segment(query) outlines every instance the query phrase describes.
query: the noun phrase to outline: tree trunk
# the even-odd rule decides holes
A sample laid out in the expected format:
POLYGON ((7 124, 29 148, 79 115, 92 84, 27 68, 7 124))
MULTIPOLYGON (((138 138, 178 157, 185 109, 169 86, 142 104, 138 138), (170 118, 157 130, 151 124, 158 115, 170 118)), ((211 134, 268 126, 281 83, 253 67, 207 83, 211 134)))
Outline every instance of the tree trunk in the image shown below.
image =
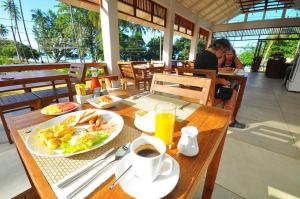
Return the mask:
POLYGON ((266 51, 262 60, 262 64, 260 65, 264 65, 266 61, 267 57, 268 53, 269 55, 269 51, 270 51, 272 46, 274 42, 275 41, 271 40, 268 47, 267 47, 266 51))
POLYGON ((19 28, 18 27, 18 23, 16 18, 15 16, 15 21, 16 31, 18 35, 21 46, 21 54, 22 52, 24 59, 25 57, 26 62, 29 63, 23 48, 22 45, 23 44, 22 41, 20 34, 19 28))
POLYGON ((31 43, 29 39, 27 30, 25 22, 23 13, 21 0, 19 0, 19 3, 21 15, 22 19, 25 32, 26 36, 30 49, 30 50, 32 57, 35 61, 36 64, 37 62, 37 61, 32 50, 32 48, 31 43))
POLYGON ((13 26, 11 26, 12 33, 15 45, 18 58, 21 63, 22 61, 22 59, 21 59, 19 51, 18 46, 15 35, 13 28, 13 26))

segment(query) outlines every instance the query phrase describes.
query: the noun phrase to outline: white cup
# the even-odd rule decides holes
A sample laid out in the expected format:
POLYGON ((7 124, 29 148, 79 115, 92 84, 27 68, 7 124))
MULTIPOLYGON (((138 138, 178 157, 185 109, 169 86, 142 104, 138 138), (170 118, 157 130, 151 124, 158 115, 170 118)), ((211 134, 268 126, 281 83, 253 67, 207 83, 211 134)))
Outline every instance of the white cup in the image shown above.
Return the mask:
POLYGON ((132 156, 132 163, 133 171, 138 178, 145 183, 150 183, 154 181, 159 175, 170 175, 172 171, 173 167, 173 160, 167 156, 166 155, 166 146, 163 141, 162 141, 158 138, 150 136, 144 135, 133 141, 130 147, 130 152, 132 156), (160 154, 156 156, 152 157, 145 157, 141 156, 136 153, 136 150, 140 145, 150 144, 154 146, 155 148, 160 154))

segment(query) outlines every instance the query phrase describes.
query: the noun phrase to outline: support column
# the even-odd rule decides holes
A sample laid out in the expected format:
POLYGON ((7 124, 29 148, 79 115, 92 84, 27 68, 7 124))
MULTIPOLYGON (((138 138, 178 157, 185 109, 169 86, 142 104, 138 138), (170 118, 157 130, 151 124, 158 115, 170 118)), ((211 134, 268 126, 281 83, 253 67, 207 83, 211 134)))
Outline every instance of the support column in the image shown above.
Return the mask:
POLYGON ((175 17, 174 6, 174 2, 172 1, 170 1, 170 5, 168 8, 167 12, 167 16, 166 27, 165 26, 164 31, 163 50, 163 60, 166 64, 167 67, 171 68, 172 54, 173 41, 174 29, 174 23, 175 17))
POLYGON ((196 59, 197 50, 199 38, 199 25, 197 20, 194 27, 194 34, 192 39, 191 42, 189 57, 189 61, 190 60, 192 61, 196 59))
POLYGON ((119 36, 118 21, 117 0, 102 0, 102 5, 100 8, 101 25, 102 31, 103 48, 104 54, 104 61, 107 63, 108 67, 108 72, 111 74, 115 75, 119 75, 119 70, 117 64, 117 63, 120 59, 119 36))

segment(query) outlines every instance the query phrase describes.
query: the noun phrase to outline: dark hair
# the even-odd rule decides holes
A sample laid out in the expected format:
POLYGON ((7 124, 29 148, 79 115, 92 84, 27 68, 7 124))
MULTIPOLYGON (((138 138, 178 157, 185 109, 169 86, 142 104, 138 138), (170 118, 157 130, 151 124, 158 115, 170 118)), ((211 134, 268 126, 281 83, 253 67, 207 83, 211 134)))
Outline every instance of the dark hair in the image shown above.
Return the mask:
POLYGON ((212 43, 210 47, 215 50, 221 49, 222 48, 226 50, 227 51, 229 51, 232 47, 230 43, 227 39, 223 38, 222 38, 220 39, 219 39, 212 41, 212 43))

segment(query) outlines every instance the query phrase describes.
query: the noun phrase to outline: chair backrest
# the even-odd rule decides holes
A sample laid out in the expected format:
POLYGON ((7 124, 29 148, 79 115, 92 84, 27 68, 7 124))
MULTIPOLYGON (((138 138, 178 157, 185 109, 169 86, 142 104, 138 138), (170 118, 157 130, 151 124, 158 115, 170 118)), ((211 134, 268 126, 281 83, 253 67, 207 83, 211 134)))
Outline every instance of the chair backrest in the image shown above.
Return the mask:
POLYGON ((152 59, 151 63, 153 66, 154 67, 165 67, 165 62, 163 61, 153 61, 152 59))
POLYGON ((107 66, 107 64, 102 62, 102 63, 97 62, 93 62, 91 63, 85 63, 85 65, 87 69, 91 67, 102 68, 104 72, 104 75, 108 75, 109 74, 107 66))
POLYGON ((70 73, 69 71, 70 81, 73 83, 85 83, 86 72, 87 68, 85 64, 83 63, 71 63, 70 66, 70 73))
POLYGON ((135 79, 135 72, 131 62, 118 62, 118 65, 122 78, 133 79, 135 79))
POLYGON ((202 104, 206 105, 208 97, 210 91, 211 79, 206 78, 190 77, 178 75, 162 74, 154 74, 150 91, 153 93, 158 92, 170 94, 188 98, 195 99, 201 104, 202 104), (201 88, 201 90, 194 90, 177 86, 175 85, 184 85, 201 88))
POLYGON ((214 103, 215 88, 216 80, 216 72, 214 70, 200 69, 194 69, 180 68, 176 68, 176 74, 179 75, 192 76, 196 75, 203 76, 212 80, 211 83, 209 97, 209 105, 213 105, 214 103))

